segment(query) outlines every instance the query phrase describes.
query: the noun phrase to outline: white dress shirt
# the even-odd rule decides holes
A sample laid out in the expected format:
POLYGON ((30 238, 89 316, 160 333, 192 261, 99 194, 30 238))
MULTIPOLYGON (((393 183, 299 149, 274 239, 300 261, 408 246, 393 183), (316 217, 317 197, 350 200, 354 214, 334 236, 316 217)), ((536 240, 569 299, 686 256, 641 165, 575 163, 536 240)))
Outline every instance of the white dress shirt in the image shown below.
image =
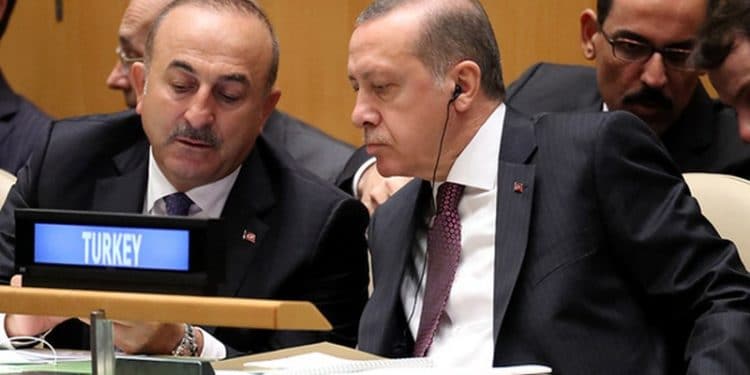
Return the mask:
MULTIPOLYGON (((184 193, 194 202, 189 209, 188 217, 219 218, 229 194, 239 173, 240 167, 225 177, 212 183, 194 188, 184 193)), ((166 207, 163 197, 178 192, 166 178, 154 160, 152 149, 149 149, 149 163, 148 170, 147 191, 143 207, 143 213, 153 215, 166 215, 166 207)), ((201 357, 221 359, 226 357, 226 347, 217 339, 202 329, 204 341, 201 357)), ((5 328, 5 314, 0 314, 0 321, 4 322, 0 326, 0 347, 11 347, 5 328)))
MULTIPOLYGON (((494 352, 493 323, 493 302, 497 188, 498 160, 506 106, 502 103, 491 115, 456 160, 449 172, 447 181, 466 186, 458 207, 461 224, 461 255, 449 298, 433 341, 427 354, 438 366, 453 367, 492 367, 494 352)), ((416 338, 420 321, 426 278, 425 256, 427 249, 427 229, 417 233, 413 254, 413 268, 408 267, 401 288, 401 296, 411 334, 416 338)), ((438 183, 433 188, 433 201, 437 193, 438 183)), ((433 213, 428 213, 427 222, 433 221, 433 213)))
MULTIPOLYGON (((212 183, 194 188, 184 193, 193 201, 188 213, 188 217, 213 218, 219 218, 229 194, 238 176, 240 167, 225 177, 212 183)), ((166 215, 166 206, 163 197, 177 192, 161 171, 153 156, 152 150, 150 148, 147 188, 143 212, 152 215, 166 215)), ((201 328, 204 340, 203 346, 200 356, 207 358, 226 358, 226 347, 217 339, 201 328)))

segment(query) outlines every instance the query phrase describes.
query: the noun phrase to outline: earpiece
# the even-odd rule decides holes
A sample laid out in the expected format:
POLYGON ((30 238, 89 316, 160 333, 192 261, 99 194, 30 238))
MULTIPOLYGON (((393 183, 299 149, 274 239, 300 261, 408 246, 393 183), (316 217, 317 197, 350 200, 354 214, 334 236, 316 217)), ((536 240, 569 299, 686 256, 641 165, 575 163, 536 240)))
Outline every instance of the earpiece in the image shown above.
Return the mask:
POLYGON ((449 102, 451 102, 455 101, 462 92, 462 88, 460 85, 456 84, 450 100, 449 102))

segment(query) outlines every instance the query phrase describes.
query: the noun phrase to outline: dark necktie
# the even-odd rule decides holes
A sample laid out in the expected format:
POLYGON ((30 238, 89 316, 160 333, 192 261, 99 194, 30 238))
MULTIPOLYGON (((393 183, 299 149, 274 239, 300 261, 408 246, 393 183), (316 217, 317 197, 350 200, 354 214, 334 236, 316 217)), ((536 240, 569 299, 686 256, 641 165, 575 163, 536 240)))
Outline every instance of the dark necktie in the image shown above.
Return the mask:
POLYGON ((190 208, 193 202, 187 195, 181 192, 177 192, 163 197, 164 203, 165 201, 167 215, 172 216, 187 216, 190 208))
POLYGON ((422 312, 417 336, 414 348, 414 355, 418 357, 425 356, 433 340, 442 314, 446 305, 458 265, 461 251, 461 227, 458 209, 458 204, 465 186, 447 182, 438 187, 437 202, 437 210, 432 227, 428 230, 427 247, 427 273, 422 312))

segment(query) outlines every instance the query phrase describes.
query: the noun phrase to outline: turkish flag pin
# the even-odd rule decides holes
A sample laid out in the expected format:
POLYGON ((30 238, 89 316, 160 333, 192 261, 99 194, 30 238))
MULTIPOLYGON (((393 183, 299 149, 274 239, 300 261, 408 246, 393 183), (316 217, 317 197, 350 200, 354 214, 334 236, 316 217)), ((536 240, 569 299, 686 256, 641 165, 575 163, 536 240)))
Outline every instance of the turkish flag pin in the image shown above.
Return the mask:
POLYGON ((242 237, 242 239, 251 243, 254 244, 256 243, 256 234, 247 230, 243 230, 242 237))
POLYGON ((513 183, 513 191, 516 193, 523 193, 525 186, 522 182, 519 182, 517 181, 513 183))

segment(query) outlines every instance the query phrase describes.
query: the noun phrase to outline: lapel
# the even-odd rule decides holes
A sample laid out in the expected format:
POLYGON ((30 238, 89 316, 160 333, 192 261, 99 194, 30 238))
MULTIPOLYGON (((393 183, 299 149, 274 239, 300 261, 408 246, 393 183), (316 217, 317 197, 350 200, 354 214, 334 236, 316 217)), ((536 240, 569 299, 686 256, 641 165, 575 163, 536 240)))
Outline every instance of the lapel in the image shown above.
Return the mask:
POLYGON ((710 146, 714 141, 716 122, 714 118, 714 105, 717 105, 708 95, 700 82, 694 92, 689 103, 677 121, 665 132, 661 138, 664 144, 679 166, 685 165, 682 159, 710 146))
MULTIPOLYGON (((9 86, 2 72, 0 72, 0 140, 5 139, 6 135, 10 132, 12 128, 9 121, 15 113, 17 113, 19 109, 20 100, 19 96, 14 93, 9 86)), ((21 125, 27 125, 26 123, 21 125)))
POLYGON ((533 200, 535 175, 535 166, 528 162, 536 149, 535 136, 532 122, 508 106, 504 123, 498 171, 495 253, 495 274, 493 306, 494 315, 493 326, 493 335, 496 341, 525 256, 528 241, 530 220, 533 200), (517 192, 518 183, 523 184, 522 192, 517 192))
POLYGON ((113 157, 112 161, 115 171, 115 176, 97 179, 95 184, 91 210, 104 211, 138 213, 142 212, 146 188, 148 171, 148 142, 143 140, 113 157))
POLYGON ((410 262, 415 235, 419 227, 423 225, 426 206, 430 204, 431 198, 430 183, 419 179, 414 179, 386 202, 384 206, 378 209, 370 227, 370 233, 369 238, 375 239, 379 242, 371 242, 373 265, 377 264, 376 274, 373 282, 375 287, 372 298, 382 302, 383 312, 387 314, 394 312, 393 316, 402 316, 403 312, 394 311, 400 304, 400 292, 406 267, 410 262))
MULTIPOLYGON (((249 275, 260 274, 270 278, 280 270, 270 271, 264 267, 265 262, 252 262, 259 253, 275 251, 271 246, 264 246, 269 228, 266 218, 268 212, 275 203, 275 195, 272 189, 272 181, 267 169, 262 160, 258 142, 243 165, 223 209, 222 216, 224 229, 225 261, 225 280, 219 287, 219 295, 226 296, 236 296, 245 284, 249 275)), ((256 295, 260 292, 246 291, 241 294, 256 295)))

